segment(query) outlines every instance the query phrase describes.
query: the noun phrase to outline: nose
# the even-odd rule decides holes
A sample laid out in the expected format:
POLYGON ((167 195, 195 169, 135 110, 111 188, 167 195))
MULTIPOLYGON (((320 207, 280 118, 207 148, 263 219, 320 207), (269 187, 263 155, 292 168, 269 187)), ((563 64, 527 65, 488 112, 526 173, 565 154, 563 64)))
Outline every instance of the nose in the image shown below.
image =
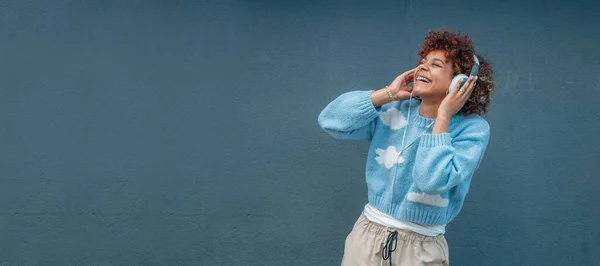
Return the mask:
POLYGON ((425 64, 420 64, 419 66, 419 70, 427 71, 429 70, 427 65, 425 64))

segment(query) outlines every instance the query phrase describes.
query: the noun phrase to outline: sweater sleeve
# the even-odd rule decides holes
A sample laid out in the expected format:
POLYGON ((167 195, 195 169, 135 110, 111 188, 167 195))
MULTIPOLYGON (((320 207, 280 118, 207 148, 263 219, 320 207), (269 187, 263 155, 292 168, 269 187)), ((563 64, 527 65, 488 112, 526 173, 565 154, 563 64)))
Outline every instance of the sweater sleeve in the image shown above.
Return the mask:
POLYGON ((417 151, 413 179, 417 188, 426 193, 431 194, 440 194, 450 190, 455 186, 472 177, 475 171, 479 166, 483 158, 489 139, 489 124, 484 120, 479 120, 483 122, 473 124, 462 130, 453 140, 449 133, 435 134, 427 134, 423 135, 417 151))
POLYGON ((375 126, 376 120, 379 114, 379 110, 372 105, 371 97, 372 90, 368 91, 353 91, 342 94, 326 106, 318 116, 318 124, 328 133, 338 139, 354 139, 371 140, 375 126))

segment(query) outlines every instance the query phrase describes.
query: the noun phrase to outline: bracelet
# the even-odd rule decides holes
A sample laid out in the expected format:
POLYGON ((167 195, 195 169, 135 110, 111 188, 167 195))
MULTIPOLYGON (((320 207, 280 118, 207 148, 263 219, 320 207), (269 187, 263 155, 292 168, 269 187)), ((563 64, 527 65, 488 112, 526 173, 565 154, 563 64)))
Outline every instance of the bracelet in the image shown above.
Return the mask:
POLYGON ((387 89, 388 96, 390 100, 391 103, 393 100, 393 95, 389 88, 387 87, 389 86, 384 87, 387 89))

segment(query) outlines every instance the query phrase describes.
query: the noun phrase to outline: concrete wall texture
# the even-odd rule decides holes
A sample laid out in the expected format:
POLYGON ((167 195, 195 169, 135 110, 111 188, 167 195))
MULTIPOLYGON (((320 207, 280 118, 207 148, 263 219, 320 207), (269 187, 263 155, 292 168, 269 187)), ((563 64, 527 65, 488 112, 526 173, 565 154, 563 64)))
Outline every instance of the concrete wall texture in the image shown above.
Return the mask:
POLYGON ((452 265, 596 265, 600 253, 598 151, 600 80, 600 36, 597 29, 600 7, 597 2, 557 1, 431 1, 0 1, 0 265, 340 265, 345 239, 367 200, 364 176, 367 142, 335 140, 318 127, 317 116, 327 103, 348 90, 381 88, 415 64, 420 44, 428 29, 446 28, 471 35, 478 50, 493 62, 496 78, 496 92, 490 112, 485 116, 491 127, 491 139, 482 165, 476 173, 463 210, 446 229, 452 265))

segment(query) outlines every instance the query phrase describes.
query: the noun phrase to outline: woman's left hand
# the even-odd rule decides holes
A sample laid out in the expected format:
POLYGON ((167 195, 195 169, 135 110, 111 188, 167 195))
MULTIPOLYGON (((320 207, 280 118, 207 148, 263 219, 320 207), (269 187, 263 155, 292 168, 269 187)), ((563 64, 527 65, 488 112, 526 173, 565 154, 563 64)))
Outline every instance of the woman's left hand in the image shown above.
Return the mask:
POLYGON ((470 76, 461 88, 459 88, 461 82, 458 82, 448 95, 444 99, 440 105, 438 109, 438 118, 444 118, 449 119, 461 109, 469 98, 476 84, 477 76, 470 76))

